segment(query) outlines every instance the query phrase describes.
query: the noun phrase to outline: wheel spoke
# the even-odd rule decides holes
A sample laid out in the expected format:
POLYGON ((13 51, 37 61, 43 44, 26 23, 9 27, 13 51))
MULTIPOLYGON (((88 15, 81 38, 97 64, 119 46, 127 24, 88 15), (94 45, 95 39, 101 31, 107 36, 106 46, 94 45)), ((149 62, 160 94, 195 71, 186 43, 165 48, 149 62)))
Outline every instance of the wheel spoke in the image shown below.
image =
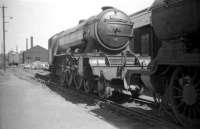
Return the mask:
POLYGON ((199 116, 200 116, 200 107, 198 105, 194 107, 194 108, 196 112, 195 114, 199 116))
POLYGON ((196 90, 199 94, 200 91, 200 88, 196 88, 196 90))
POLYGON ((182 113, 186 115, 187 115, 188 107, 184 102, 182 108, 183 109, 182 113))
POLYGON ((183 77, 180 79, 178 79, 178 87, 179 85, 182 90, 184 88, 183 84, 184 82, 183 81, 183 77))
POLYGON ((67 72, 67 83, 69 87, 72 87, 72 83, 73 77, 72 72, 68 71, 67 72))
POLYGON ((196 78, 197 78, 198 72, 195 72, 195 73, 192 78, 192 82, 194 83, 196 78))
POLYGON ((83 78, 81 76, 78 84, 78 88, 81 89, 82 87, 83 82, 83 78))
POLYGON ((193 118, 192 114, 193 110, 190 106, 188 109, 188 116, 191 118, 193 118))
POLYGON ((191 118, 195 118, 196 116, 195 112, 195 108, 192 108, 191 112, 192 110, 191 114, 191 118))
POLYGON ((194 118, 199 118, 200 116, 200 108, 197 104, 197 106, 194 106, 193 109, 194 118))
POLYGON ((81 89, 82 85, 82 77, 80 76, 79 75, 77 72, 75 72, 74 79, 75 88, 78 90, 81 89))
POLYGON ((195 103, 200 103, 200 95, 198 95, 197 98, 197 102, 195 103))
POLYGON ((176 106, 178 110, 184 103, 183 101, 179 101, 181 102, 176 106))
POLYGON ((88 93, 92 92, 92 80, 85 80, 84 83, 84 90, 87 94, 88 93))
POLYGON ((200 86, 198 85, 200 85, 200 81, 199 81, 194 85, 195 89, 200 90, 200 86))
POLYGON ((181 95, 177 96, 174 96, 175 99, 179 99, 184 97, 181 95))
POLYGON ((176 87, 173 87, 176 91, 181 92, 182 92, 183 88, 182 90, 182 87, 174 86, 176 87))

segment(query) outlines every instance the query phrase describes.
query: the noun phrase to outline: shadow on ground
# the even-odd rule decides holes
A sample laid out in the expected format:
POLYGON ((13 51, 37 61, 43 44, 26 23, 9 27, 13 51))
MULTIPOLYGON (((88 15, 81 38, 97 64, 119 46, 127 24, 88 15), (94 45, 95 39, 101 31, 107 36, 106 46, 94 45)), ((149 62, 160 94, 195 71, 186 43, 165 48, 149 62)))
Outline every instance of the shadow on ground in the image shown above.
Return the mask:
MULTIPOLYGON (((159 128, 160 129, 164 128, 167 129, 166 127, 160 127, 158 124, 136 118, 132 117, 134 116, 129 116, 128 114, 125 116, 122 114, 106 107, 99 105, 97 100, 92 97, 87 96, 80 92, 84 92, 82 91, 78 91, 74 89, 64 88, 66 87, 61 87, 59 84, 59 78, 54 76, 55 77, 53 77, 48 74, 49 75, 45 75, 35 74, 35 77, 38 78, 45 80, 48 80, 50 77, 54 79, 52 80, 58 85, 44 84, 48 87, 53 91, 55 92, 64 98, 65 98, 65 100, 77 105, 82 105, 84 108, 95 116, 108 122, 116 127, 120 129, 135 129, 133 128, 140 129, 155 129, 159 128)), ((123 102, 127 101, 127 97, 125 101, 125 99, 123 99, 119 102, 123 102)))

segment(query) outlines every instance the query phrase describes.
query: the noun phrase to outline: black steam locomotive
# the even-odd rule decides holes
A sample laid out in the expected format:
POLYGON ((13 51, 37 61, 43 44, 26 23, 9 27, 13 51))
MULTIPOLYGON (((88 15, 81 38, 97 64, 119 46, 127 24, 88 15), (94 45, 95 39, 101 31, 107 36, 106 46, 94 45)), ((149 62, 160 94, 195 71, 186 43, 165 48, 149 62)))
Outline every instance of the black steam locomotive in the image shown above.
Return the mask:
POLYGON ((69 87, 75 86, 76 89, 84 89, 85 92, 97 92, 100 97, 109 97, 114 91, 121 92, 135 96, 142 92, 142 87, 148 87, 154 95, 154 100, 164 107, 172 110, 178 121, 187 127, 199 126, 200 120, 200 81, 199 77, 200 73, 200 48, 198 44, 200 31, 200 1, 196 0, 156 0, 148 10, 150 13, 150 24, 142 26, 143 30, 138 28, 134 30, 134 25, 126 14, 117 9, 109 7, 104 7, 102 12, 98 15, 92 17, 87 20, 81 20, 77 27, 58 33, 49 39, 49 57, 50 69, 54 74, 59 76, 62 84, 69 87), (143 33, 142 31, 150 32, 156 35, 156 39, 149 36, 144 33, 144 36, 140 37, 143 33), (151 63, 149 63, 149 59, 142 55, 147 51, 150 52, 151 63), (147 39, 150 39, 152 44, 148 44, 147 39), (133 52, 128 48, 134 48, 133 52), (139 53, 139 56, 133 53, 139 53), (157 43, 159 39, 159 46, 157 43))
POLYGON ((152 12, 152 25, 157 36, 162 42, 162 45, 158 52, 157 56, 155 58, 152 62, 152 66, 150 78, 152 84, 155 90, 156 94, 162 98, 162 103, 171 107, 176 117, 183 125, 188 126, 199 126, 200 122, 200 78, 200 48, 198 44, 199 40, 200 30, 200 1, 196 0, 156 0, 151 8, 152 12))
POLYGON ((151 90, 154 95, 155 102, 159 103, 164 110, 172 111, 178 121, 183 125, 188 128, 199 127, 200 123, 200 78, 199 80, 200 72, 200 48, 198 44, 199 40, 200 28, 200 1, 196 0, 156 0, 151 7, 147 9, 137 13, 132 16, 132 20, 135 24, 134 35, 134 43, 130 45, 132 49, 130 49, 136 53, 140 53, 142 57, 143 56, 149 55, 152 61, 149 65, 149 69, 143 70, 135 70, 131 73, 139 75, 142 82, 144 86, 151 90), (143 16, 148 15, 145 17, 143 16))

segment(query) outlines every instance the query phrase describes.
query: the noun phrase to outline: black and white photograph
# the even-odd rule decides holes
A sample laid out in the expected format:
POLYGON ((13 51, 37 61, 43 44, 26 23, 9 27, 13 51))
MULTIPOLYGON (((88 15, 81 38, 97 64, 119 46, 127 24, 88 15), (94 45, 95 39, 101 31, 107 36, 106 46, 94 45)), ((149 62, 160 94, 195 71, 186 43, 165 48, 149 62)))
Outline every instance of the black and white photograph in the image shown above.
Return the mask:
POLYGON ((0 129, 199 129, 200 125, 200 0, 0 0, 0 129))

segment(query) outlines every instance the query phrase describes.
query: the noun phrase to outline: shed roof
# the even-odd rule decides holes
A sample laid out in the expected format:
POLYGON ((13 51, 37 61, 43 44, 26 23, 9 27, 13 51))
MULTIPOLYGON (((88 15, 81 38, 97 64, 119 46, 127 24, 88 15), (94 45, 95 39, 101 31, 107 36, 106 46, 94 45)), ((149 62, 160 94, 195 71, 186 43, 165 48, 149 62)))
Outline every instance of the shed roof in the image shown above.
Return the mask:
POLYGON ((25 51, 25 52, 29 52, 33 51, 37 49, 42 49, 40 50, 49 51, 47 49, 42 47, 38 45, 37 45, 33 47, 25 51))
POLYGON ((151 10, 149 8, 145 8, 147 9, 144 9, 135 13, 131 14, 130 17, 131 20, 134 24, 134 28, 139 28, 139 27, 151 24, 151 10))

